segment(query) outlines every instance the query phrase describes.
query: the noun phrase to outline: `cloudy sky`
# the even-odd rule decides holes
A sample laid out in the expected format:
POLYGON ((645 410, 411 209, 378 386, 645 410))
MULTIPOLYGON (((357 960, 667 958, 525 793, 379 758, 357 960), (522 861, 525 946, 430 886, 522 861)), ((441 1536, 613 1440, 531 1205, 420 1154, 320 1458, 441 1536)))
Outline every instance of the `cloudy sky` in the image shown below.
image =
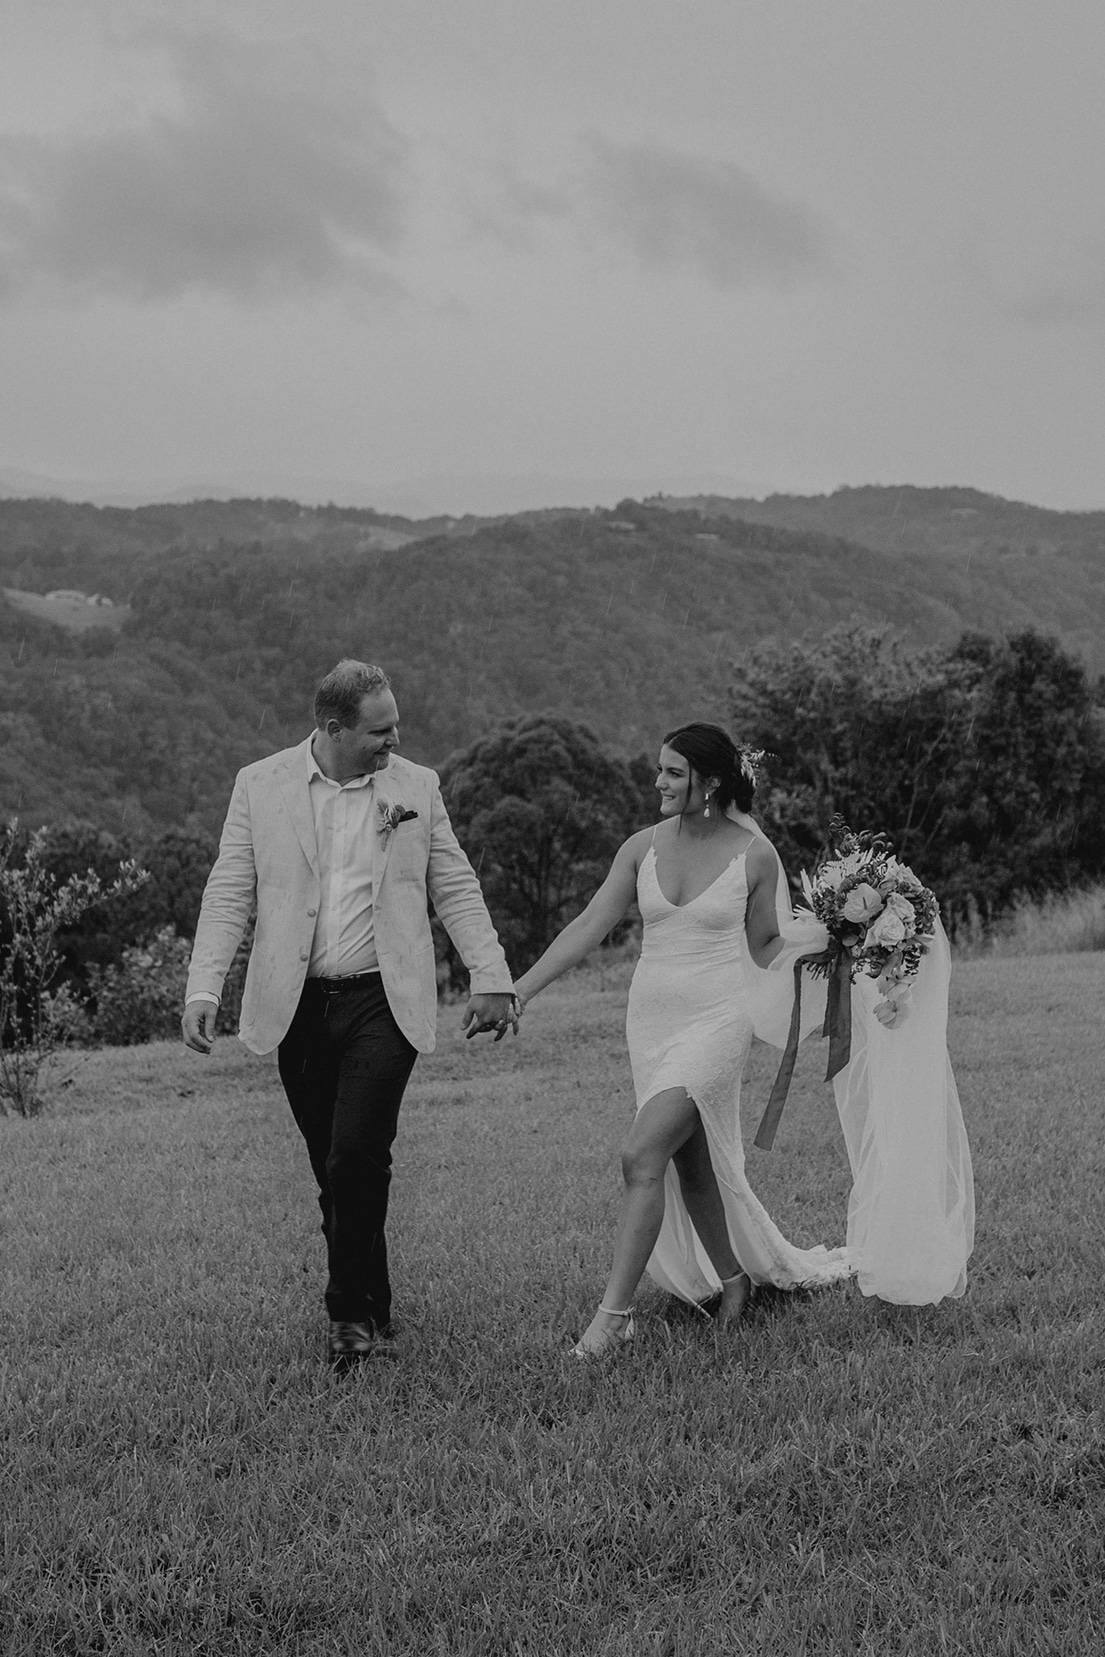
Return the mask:
POLYGON ((821 492, 846 483, 963 484, 1056 507, 1105 507, 1105 6, 1095 0, 306 0, 4 0, 0 13, 0 470, 156 489, 221 482, 419 510, 493 510, 686 487, 821 492))

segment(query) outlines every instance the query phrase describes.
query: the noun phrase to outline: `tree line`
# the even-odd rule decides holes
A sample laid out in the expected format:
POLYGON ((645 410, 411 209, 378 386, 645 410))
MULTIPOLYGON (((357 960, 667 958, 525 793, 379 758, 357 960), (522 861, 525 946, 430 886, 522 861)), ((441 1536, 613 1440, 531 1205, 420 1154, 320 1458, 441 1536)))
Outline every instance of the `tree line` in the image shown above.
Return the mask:
MULTIPOLYGON (((817 638, 845 622, 892 626, 915 644, 949 646, 966 626, 997 633, 1030 618, 1088 661, 1102 665, 1100 560, 1081 521, 1060 513, 1047 519, 1055 544, 1021 552, 989 545, 992 512, 969 515, 949 491, 945 509, 914 553, 831 538, 815 528, 837 522, 827 502, 807 502, 803 529, 715 515, 623 501, 615 512, 523 514, 391 548, 380 540, 389 525, 279 502, 122 510, 65 508, 62 503, 0 503, 0 587, 23 591, 75 586, 108 594, 119 603, 114 625, 74 634, 0 598, 0 813, 35 825, 83 816, 116 833, 140 838, 183 825, 218 833, 226 779, 239 766, 307 734, 310 688, 341 654, 381 661, 395 681, 407 753, 433 765, 517 712, 548 710, 591 725, 609 752, 630 756, 653 743, 655 730, 694 711, 726 719, 732 675, 765 637, 817 638)), ((872 502, 889 522, 903 493, 885 490, 872 502)))
MULTIPOLYGON (((1105 712, 1101 688, 1056 641, 1032 629, 999 638, 968 631, 948 648, 910 649, 889 630, 847 625, 812 643, 765 642, 747 653, 729 687, 727 718, 736 740, 762 752, 755 810, 794 880, 816 861, 830 817, 839 812, 855 827, 881 830, 938 896, 951 934, 963 923, 993 925, 1020 896, 1038 898, 1105 879, 1105 712)), ((663 729, 655 731, 653 749, 622 757, 610 752, 586 723, 563 715, 534 713, 506 719, 450 756, 441 768, 442 789, 456 829, 476 868, 511 964, 520 971, 589 899, 622 839, 658 817, 653 779, 663 729)), ((126 1042, 175 1033, 185 965, 202 889, 217 848, 213 835, 189 825, 133 842, 87 822, 67 821, 47 827, 35 842, 40 863, 55 887, 92 873, 106 890, 128 858, 148 871, 144 881, 58 926, 58 983, 83 1011, 85 1039, 126 1042)), ((0 890, 0 966, 12 957, 14 917, 0 890)), ((460 976, 447 939, 437 928, 442 985, 460 976)), ((12 870, 25 863, 32 837, 13 832, 7 861, 12 870)), ((9 1044, 19 1009, 10 1001, 2 1040, 9 1044)), ((672 712, 671 725, 708 711, 685 707, 672 712)), ((233 980, 223 1024, 231 1027, 236 1007, 233 980)))
MULTIPOLYGON (((1001 639, 967 632, 951 647, 912 651, 889 630, 853 626, 833 629, 815 643, 766 642, 747 653, 728 695, 729 727, 738 743, 762 753, 754 811, 777 846, 793 884, 818 859, 829 819, 838 812, 855 827, 881 830, 939 897, 945 923, 953 935, 963 923, 993 925, 1019 897, 1038 898, 1105 879, 1105 704, 1080 663, 1051 639, 1031 629, 1001 639)), ((442 770, 444 793, 462 840, 475 851, 512 960, 527 964, 594 890, 622 838, 657 816, 653 786, 656 752, 625 761, 602 756, 593 732, 574 722, 526 716, 453 755, 442 770)))

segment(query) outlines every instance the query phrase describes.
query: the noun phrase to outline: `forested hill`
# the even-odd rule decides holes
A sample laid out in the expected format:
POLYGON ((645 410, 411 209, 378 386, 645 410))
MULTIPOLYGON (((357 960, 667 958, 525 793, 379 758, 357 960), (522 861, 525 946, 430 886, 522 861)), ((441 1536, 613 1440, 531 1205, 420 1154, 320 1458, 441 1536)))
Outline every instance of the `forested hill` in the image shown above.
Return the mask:
POLYGON ((997 633, 1035 625, 1081 651, 1095 671, 1105 666, 1105 558, 1078 516, 1069 542, 885 547, 733 517, 716 501, 709 512, 674 510, 672 502, 623 503, 613 511, 549 511, 484 522, 441 520, 429 525, 341 508, 306 509, 289 502, 199 503, 193 508, 97 509, 39 501, 0 503, 0 584, 10 595, 0 608, 0 810, 34 822, 78 815, 114 832, 138 833, 178 823, 217 828, 236 766, 306 734, 310 693, 317 678, 343 653, 382 661, 396 682, 406 752, 431 763, 518 711, 555 710, 588 720, 611 749, 630 755, 653 750, 665 727, 691 716, 727 718, 727 693, 745 650, 762 638, 814 636, 839 622, 890 623, 912 643, 949 641, 966 627, 997 633), (115 600, 104 624, 78 633, 30 613, 25 595, 74 586, 115 600))
POLYGON ((846 487, 824 496, 771 495, 762 500, 715 497, 659 497, 652 503, 679 514, 691 511, 806 533, 829 535, 912 560, 929 559, 970 570, 972 594, 980 595, 987 580, 1007 589, 1011 620, 1016 613, 1063 638, 1099 669, 1105 666, 1105 639, 1101 630, 1105 597, 1105 511, 1075 512, 1056 511, 966 488, 926 488, 906 485, 889 487, 846 487))
POLYGON ((921 553, 956 558, 969 551, 994 550, 1035 552, 1065 549, 1100 553, 1105 551, 1105 510, 1082 512, 1057 511, 964 488, 930 488, 899 486, 842 487, 830 495, 802 496, 775 494, 761 500, 712 496, 681 497, 659 496, 649 501, 676 512, 690 511, 841 537, 881 550, 921 553))

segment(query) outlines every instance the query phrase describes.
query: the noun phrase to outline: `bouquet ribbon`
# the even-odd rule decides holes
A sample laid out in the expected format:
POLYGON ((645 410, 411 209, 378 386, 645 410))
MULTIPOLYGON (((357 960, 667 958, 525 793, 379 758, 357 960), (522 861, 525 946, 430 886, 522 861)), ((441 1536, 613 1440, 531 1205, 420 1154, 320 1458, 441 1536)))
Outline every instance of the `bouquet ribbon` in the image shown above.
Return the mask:
POLYGON ((799 957, 794 964, 794 997, 786 1046, 767 1105, 754 1138, 754 1144, 763 1151, 772 1149, 777 1128, 786 1100, 796 1060, 800 1028, 802 968, 808 966, 819 976, 828 976, 826 1011, 821 1036, 829 1039, 828 1063, 825 1080, 830 1081, 849 1063, 851 1052, 851 974, 849 956, 840 946, 831 946, 824 951, 799 957))

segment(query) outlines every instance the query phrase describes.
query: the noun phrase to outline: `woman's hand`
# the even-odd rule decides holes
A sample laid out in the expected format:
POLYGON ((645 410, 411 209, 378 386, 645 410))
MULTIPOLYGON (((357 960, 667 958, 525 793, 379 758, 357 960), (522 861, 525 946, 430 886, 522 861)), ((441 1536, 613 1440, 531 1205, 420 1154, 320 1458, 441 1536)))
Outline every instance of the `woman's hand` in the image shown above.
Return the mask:
POLYGON ((885 1028, 891 1029, 902 1023, 909 1013, 909 1004, 910 990, 908 986, 900 985, 890 991, 886 998, 876 1003, 873 1009, 874 1015, 885 1028))

